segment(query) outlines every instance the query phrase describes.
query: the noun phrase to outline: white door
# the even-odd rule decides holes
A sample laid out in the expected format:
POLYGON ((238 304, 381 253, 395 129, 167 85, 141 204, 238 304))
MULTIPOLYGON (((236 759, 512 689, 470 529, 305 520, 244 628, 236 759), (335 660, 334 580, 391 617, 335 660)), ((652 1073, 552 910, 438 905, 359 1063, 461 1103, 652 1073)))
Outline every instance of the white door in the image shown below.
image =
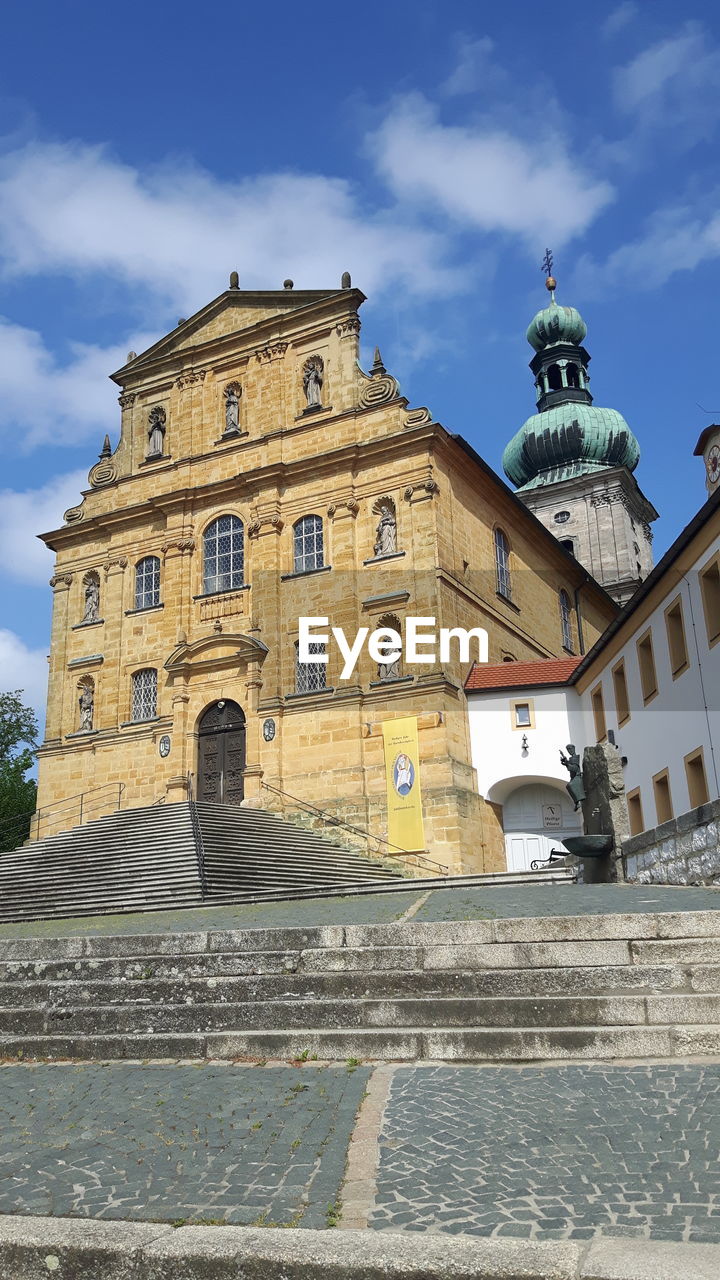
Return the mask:
POLYGON ((563 838, 582 832, 581 816, 574 812, 573 805, 566 793, 545 784, 529 784, 514 791, 503 806, 503 825, 505 833, 506 857, 508 870, 515 871, 529 870, 533 861, 547 861, 553 849, 564 849, 563 838))

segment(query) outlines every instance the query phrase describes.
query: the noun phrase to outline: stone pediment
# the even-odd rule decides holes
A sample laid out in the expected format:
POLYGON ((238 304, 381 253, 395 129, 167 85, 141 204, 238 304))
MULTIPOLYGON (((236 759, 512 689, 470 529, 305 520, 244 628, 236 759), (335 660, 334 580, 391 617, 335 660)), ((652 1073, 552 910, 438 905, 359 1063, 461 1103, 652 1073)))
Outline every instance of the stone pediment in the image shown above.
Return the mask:
POLYGON ((299 290, 251 291, 229 289, 182 323, 144 352, 136 356, 110 377, 121 386, 131 380, 133 374, 142 372, 146 367, 183 353, 196 350, 230 335, 261 326, 264 321, 275 319, 297 310, 336 296, 339 290, 299 290))
POLYGON ((163 666, 171 674, 190 674, 195 671, 205 671, 213 669, 234 668, 245 665, 251 661, 262 662, 268 652, 267 647, 260 641, 244 633, 212 635, 192 642, 179 645, 171 654, 163 666))

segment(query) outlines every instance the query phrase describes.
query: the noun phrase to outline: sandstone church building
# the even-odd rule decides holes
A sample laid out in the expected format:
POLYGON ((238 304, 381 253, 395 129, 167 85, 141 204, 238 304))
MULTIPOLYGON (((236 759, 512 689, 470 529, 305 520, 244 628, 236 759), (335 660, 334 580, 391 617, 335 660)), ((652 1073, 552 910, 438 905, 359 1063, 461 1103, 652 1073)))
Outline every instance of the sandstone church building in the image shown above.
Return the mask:
POLYGON ((455 873, 505 868, 501 812, 480 796, 472 764, 464 683, 469 666, 454 652, 450 661, 409 667, 400 661, 374 664, 365 649, 352 679, 340 680, 340 655, 331 644, 326 667, 298 660, 299 617, 323 615, 352 638, 360 626, 402 628, 408 615, 434 618, 438 627, 486 628, 491 663, 556 657, 588 650, 618 611, 614 601, 561 541, 462 439, 405 398, 377 352, 368 373, 359 364, 360 307, 365 297, 344 275, 340 289, 245 291, 232 273, 230 288, 112 376, 120 388, 121 436, 114 452, 107 438, 80 502, 44 540, 56 555, 46 738, 40 750, 39 809, 106 786, 108 812, 117 805, 116 783, 125 809, 195 798, 220 804, 248 803, 291 813, 298 798, 383 837, 387 828, 382 722, 398 717, 416 717, 427 850, 455 873))

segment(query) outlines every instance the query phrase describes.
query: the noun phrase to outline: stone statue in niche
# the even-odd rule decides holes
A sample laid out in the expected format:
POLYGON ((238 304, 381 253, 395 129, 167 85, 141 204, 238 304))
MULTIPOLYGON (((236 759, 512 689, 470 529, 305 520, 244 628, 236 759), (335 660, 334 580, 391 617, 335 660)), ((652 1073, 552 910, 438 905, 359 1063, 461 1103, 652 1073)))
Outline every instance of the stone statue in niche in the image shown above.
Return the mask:
POLYGON ((99 622, 99 605, 100 589, 98 577, 93 573, 85 580, 84 587, 84 606, 83 623, 99 622))
POLYGON ((303 371, 303 386, 306 397, 307 408, 321 407, 321 394, 323 383, 324 362, 319 355, 312 355, 305 363, 303 371))
POLYGON ((235 435, 239 433, 239 401, 241 390, 237 383, 230 383, 225 390, 225 422, 224 435, 235 435))
POLYGON ((566 785, 566 789, 574 804, 575 812, 579 809, 582 802, 586 797, 583 782, 580 758, 573 744, 567 744, 567 756, 560 750, 560 758, 563 766, 570 773, 570 780, 566 785))
POLYGON ((146 458, 149 459, 163 456, 166 416, 163 406, 156 406, 149 412, 148 425, 148 446, 146 458))
POLYGON ((385 662, 381 662, 378 666, 378 676, 379 680, 387 680, 399 678, 400 674, 400 656, 398 655, 393 661, 389 660, 385 662))
POLYGON ((397 522, 394 508, 389 502, 385 501, 380 503, 380 519, 376 529, 376 540, 374 546, 374 556, 385 556, 397 552, 397 522))
POLYGON ((91 731, 93 728, 94 706, 94 691, 91 682, 84 682, 80 687, 79 710, 80 708, 80 731, 91 731))

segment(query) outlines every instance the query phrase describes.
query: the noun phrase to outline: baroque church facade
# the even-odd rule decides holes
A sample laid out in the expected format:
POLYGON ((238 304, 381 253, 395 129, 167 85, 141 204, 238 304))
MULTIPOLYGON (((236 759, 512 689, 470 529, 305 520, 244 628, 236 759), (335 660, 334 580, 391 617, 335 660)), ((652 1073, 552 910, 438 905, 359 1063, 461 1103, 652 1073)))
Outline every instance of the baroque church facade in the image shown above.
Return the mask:
POLYGON ((477 792, 463 684, 469 667, 457 650, 424 664, 374 663, 365 648, 351 679, 341 680, 341 655, 330 645, 327 665, 301 662, 298 649, 300 617, 325 617, 352 639, 360 627, 391 627, 402 633, 408 616, 434 619, 436 627, 486 629, 491 663, 550 658, 589 649, 618 611, 612 599, 533 511, 524 491, 517 497, 461 437, 446 430, 426 408, 412 408, 377 352, 369 372, 359 366, 360 293, 345 274, 340 289, 245 291, 232 273, 230 288, 112 376, 120 388, 121 430, 115 450, 107 439, 80 501, 44 540, 56 555, 46 738, 39 752, 39 809, 50 809, 72 796, 93 791, 99 806, 131 808, 195 797, 216 803, 248 803, 292 813, 295 800, 304 801, 383 838, 388 828, 382 722, 409 716, 417 722, 426 848, 454 873, 505 868, 501 813, 477 792))

